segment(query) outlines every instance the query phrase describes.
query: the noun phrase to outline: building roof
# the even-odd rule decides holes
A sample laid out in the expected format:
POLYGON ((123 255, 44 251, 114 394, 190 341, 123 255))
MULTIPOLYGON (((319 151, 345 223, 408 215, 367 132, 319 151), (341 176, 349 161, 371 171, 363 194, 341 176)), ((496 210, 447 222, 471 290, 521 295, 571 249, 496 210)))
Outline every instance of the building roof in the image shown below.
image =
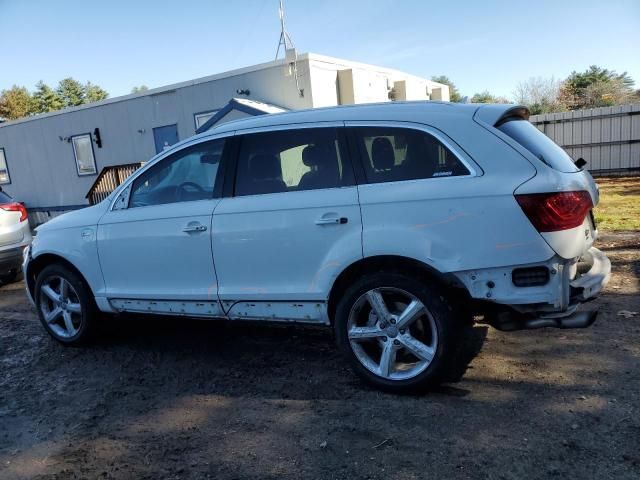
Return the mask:
POLYGON ((206 122, 196 130, 196 133, 201 133, 207 131, 219 122, 226 115, 233 110, 237 110, 248 114, 256 116, 265 114, 280 113, 287 111, 287 109, 263 102, 241 98, 232 98, 229 102, 206 122))

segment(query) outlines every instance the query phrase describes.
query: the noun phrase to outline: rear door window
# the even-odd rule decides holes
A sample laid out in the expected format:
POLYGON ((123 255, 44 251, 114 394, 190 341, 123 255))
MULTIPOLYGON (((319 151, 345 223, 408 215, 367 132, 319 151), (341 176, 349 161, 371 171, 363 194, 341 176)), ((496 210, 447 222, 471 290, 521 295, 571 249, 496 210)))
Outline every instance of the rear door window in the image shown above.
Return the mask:
POLYGON ((424 131, 406 128, 392 127, 350 127, 362 161, 367 183, 379 183, 453 176, 470 175, 469 169, 443 144, 433 136, 424 131))
POLYGON ((570 156, 559 146, 527 120, 511 120, 497 127, 501 131, 517 142, 550 167, 561 172, 565 172, 570 173, 579 171, 570 156))
POLYGON ((336 128, 305 128, 299 129, 247 134, 242 137, 239 155, 235 188, 235 195, 239 196, 334 188, 353 185, 354 181, 352 168, 348 162, 336 128))

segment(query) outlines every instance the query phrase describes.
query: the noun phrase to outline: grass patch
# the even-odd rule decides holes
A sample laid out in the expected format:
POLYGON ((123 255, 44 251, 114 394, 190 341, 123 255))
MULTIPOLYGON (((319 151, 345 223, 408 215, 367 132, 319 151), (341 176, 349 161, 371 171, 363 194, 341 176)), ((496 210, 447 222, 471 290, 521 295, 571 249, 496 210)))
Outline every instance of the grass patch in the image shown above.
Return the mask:
POLYGON ((640 177, 604 177, 595 179, 600 188, 600 203, 594 211, 599 230, 614 231, 629 230, 640 231, 640 177))

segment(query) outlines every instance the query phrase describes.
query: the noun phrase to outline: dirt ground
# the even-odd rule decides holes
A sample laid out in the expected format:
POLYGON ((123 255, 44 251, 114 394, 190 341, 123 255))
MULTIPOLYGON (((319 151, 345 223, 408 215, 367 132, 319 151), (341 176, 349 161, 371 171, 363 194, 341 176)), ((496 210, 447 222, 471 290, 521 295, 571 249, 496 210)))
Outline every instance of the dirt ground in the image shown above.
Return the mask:
POLYGON ((388 395, 365 387, 345 366, 328 331, 322 329, 246 325, 153 317, 113 319, 100 343, 89 348, 64 348, 48 338, 18 283, 0 288, 0 478, 72 478, 359 479, 485 478, 490 479, 584 478, 640 478, 640 312, 640 273, 640 234, 602 235, 598 245, 608 253, 616 270, 605 294, 593 304, 602 308, 597 324, 587 330, 544 330, 504 333, 478 325, 468 345, 474 352, 463 379, 420 397, 388 395))

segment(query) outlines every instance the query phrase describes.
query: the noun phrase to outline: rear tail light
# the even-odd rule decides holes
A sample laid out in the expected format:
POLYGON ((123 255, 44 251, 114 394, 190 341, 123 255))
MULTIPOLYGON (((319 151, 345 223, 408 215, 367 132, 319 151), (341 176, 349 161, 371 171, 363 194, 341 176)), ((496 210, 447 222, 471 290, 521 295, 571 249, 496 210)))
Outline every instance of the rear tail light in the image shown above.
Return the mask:
POLYGON ((515 195, 516 200, 530 221, 539 232, 551 232, 565 230, 580 226, 593 206, 590 194, 585 191, 574 191, 570 192, 562 192, 515 195))
POLYGON ((27 220, 28 216, 26 208, 20 203, 14 202, 15 203, 0 204, 0 209, 7 211, 21 212, 20 222, 27 220))

